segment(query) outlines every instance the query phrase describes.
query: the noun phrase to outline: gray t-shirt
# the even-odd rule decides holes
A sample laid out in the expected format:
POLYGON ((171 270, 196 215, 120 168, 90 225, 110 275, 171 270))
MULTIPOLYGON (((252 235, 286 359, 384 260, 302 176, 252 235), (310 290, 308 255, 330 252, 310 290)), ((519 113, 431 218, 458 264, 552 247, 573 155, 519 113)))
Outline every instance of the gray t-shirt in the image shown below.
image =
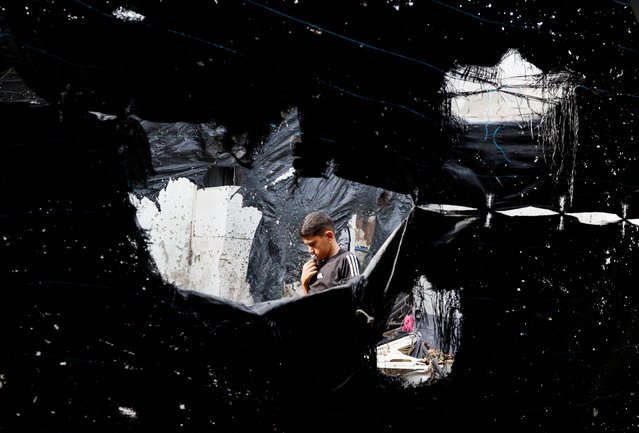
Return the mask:
POLYGON ((327 289, 344 283, 356 276, 360 274, 358 260, 355 254, 352 252, 340 249, 338 253, 326 260, 319 263, 318 274, 311 279, 309 294, 321 292, 327 289))

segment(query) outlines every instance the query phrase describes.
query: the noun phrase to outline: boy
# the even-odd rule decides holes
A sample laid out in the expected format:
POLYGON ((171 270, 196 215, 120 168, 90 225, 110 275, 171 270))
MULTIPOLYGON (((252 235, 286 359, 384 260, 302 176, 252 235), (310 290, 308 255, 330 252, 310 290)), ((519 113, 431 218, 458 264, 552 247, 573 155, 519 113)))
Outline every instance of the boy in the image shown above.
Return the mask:
POLYGON ((346 282, 360 273, 358 260, 354 253, 341 249, 335 237, 333 219, 323 211, 316 211, 309 214, 305 217, 299 231, 300 236, 312 257, 302 266, 301 283, 305 295, 317 293, 346 282))

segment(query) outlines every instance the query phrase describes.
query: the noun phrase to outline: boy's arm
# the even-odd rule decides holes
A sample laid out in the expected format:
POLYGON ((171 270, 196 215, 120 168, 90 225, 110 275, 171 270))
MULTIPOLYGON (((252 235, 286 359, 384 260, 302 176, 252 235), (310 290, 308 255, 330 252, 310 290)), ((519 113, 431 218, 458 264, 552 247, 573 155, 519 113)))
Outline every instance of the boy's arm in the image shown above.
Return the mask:
POLYGON ((357 276, 360 275, 359 262, 356 255, 352 252, 348 252, 343 255, 342 263, 340 267, 339 283, 343 283, 348 281, 357 276))

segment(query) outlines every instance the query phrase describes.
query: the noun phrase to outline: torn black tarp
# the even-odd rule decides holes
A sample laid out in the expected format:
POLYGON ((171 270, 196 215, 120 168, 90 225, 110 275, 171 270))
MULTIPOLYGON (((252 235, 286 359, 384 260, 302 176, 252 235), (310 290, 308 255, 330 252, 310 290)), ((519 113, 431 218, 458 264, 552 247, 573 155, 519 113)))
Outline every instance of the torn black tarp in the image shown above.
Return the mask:
POLYGON ((253 431, 294 430, 310 420, 335 429, 355 406, 346 404, 370 384, 371 338, 356 311, 353 288, 346 287, 319 298, 309 297, 275 301, 250 307, 178 289, 163 282, 153 268, 143 234, 135 224, 135 210, 123 192, 129 189, 133 171, 122 168, 133 156, 120 151, 132 138, 117 120, 101 120, 95 115, 27 105, 0 104, 1 119, 10 120, 3 130, 0 164, 6 199, 1 206, 4 267, 2 274, 0 385, 1 428, 12 431, 49 431, 181 429, 191 430, 248 428, 253 431), (13 162, 30 160, 33 175, 24 176, 22 165, 13 162), (24 127, 36 123, 38 128, 24 127))
POLYGON ((153 175, 146 178, 136 184, 134 191, 136 195, 147 197, 155 200, 160 190, 166 187, 169 180, 181 177, 187 178, 200 187, 206 187, 233 184, 241 181, 243 167, 241 162, 232 149, 227 150, 223 143, 226 132, 223 126, 211 122, 201 123, 161 123, 137 119, 149 138, 152 163, 154 168, 153 175))
MULTIPOLYGON (((558 4, 548 1, 451 4, 438 2, 314 2, 177 2, 112 4, 104 1, 84 2, 57 0, 51 8, 41 8, 38 2, 9 3, 3 12, 5 62, 14 66, 28 86, 50 102, 74 101, 87 109, 117 115, 135 114, 146 120, 204 122, 214 119, 228 130, 229 136, 247 134, 249 144, 258 145, 272 124, 278 124, 282 113, 294 107, 300 110, 302 141, 294 147, 294 167, 304 176, 320 176, 334 159, 337 176, 403 193, 438 191, 451 180, 444 166, 452 158, 450 144, 457 131, 443 114, 450 95, 445 91, 447 74, 474 79, 496 89, 518 92, 483 74, 468 77, 467 71, 479 67, 494 67, 510 48, 538 67, 541 75, 569 73, 579 104, 578 112, 588 117, 579 125, 589 127, 601 119, 619 137, 632 135, 636 121, 622 122, 632 116, 637 79, 634 55, 636 20, 628 3, 558 4), (365 166, 359 162, 363 152, 371 156, 365 166)), ((581 130, 579 156, 586 145, 595 157, 607 158, 593 131, 581 130)), ((584 186, 590 186, 603 175, 607 178, 610 166, 604 165, 584 186)))
MULTIPOLYGON (((517 49, 523 58, 539 67, 541 74, 564 72, 571 75, 582 119, 578 145, 593 153, 602 134, 585 129, 603 119, 610 132, 632 134, 634 122, 622 122, 631 117, 637 80, 633 50, 637 43, 632 30, 638 25, 628 4, 557 5, 548 1, 491 3, 471 2, 460 7, 443 3, 421 2, 346 3, 278 2, 165 2, 155 5, 135 2, 117 6, 106 2, 81 2, 57 0, 52 8, 40 8, 37 2, 9 4, 3 13, 7 54, 28 86, 50 102, 75 101, 90 110, 119 115, 131 113, 151 121, 216 121, 227 128, 229 136, 247 134, 249 144, 256 145, 280 119, 280 113, 297 106, 301 117, 302 140, 294 148, 294 167, 304 176, 321 176, 329 162, 335 159, 337 176, 403 193, 412 193, 417 186, 430 202, 442 197, 435 193, 450 179, 444 166, 453 158, 449 144, 457 132, 442 114, 450 95, 445 90, 447 73, 465 77, 469 68, 493 67, 509 49, 517 49), (359 156, 364 148, 372 157, 363 168, 359 156), (596 114, 609 111, 620 113, 617 117, 596 114)), ((481 74, 470 78, 504 90, 495 78, 481 74)), ((594 174, 594 179, 607 179, 610 171, 606 164, 594 174)), ((585 187, 592 187, 595 180, 585 179, 585 187)))
POLYGON ((468 430, 462 419, 491 432, 631 432, 637 424, 639 309, 636 287, 638 265, 637 84, 637 21, 630 4, 622 2, 474 1, 457 4, 443 2, 165 1, 157 3, 53 0, 44 7, 39 1, 4 2, 0 8, 1 134, 0 273, 0 430, 23 432, 42 431, 353 431, 468 430), (241 194, 264 215, 252 247, 250 272, 256 304, 249 306, 181 290, 159 278, 128 194, 178 172, 211 184, 226 183, 224 170, 235 165, 206 151, 219 148, 244 154, 241 194), (374 345, 381 339, 396 299, 423 282, 436 291, 458 293, 462 319, 455 361, 449 376, 431 386, 408 388, 374 371, 374 345), (302 256, 293 225, 307 209, 332 206, 341 229, 356 209, 379 213, 376 252, 361 279, 323 294, 280 300, 272 299, 302 256), (533 85, 509 82, 503 63, 515 54, 532 66, 514 77, 532 78, 533 85), (29 91, 11 95, 14 83, 13 70, 29 91), (594 224, 590 218, 605 212, 609 220, 594 224), (283 181, 270 185, 272 168, 283 181), (166 154, 174 144, 186 154, 166 154), (558 79, 562 93, 547 85, 558 79), (512 98, 513 105, 491 105, 512 98))
POLYGON ((155 428, 191 430, 249 428, 255 431, 323 431, 331 429, 384 426, 386 432, 414 428, 415 417, 396 417, 410 408, 428 427, 456 429, 454 420, 465 415, 495 431, 534 431, 537 426, 550 431, 567 423, 582 431, 600 431, 634 423, 636 402, 637 300, 633 293, 637 267, 636 226, 591 226, 562 215, 543 217, 510 217, 496 212, 490 219, 459 213, 442 213, 415 207, 389 238, 356 284, 313 296, 268 302, 251 307, 175 289, 150 271, 150 259, 134 217, 135 211, 125 195, 133 171, 123 169, 123 154, 118 151, 129 137, 115 121, 57 109, 9 104, 1 119, 12 119, 2 138, 3 185, 8 192, 2 204, 3 228, 2 354, 0 361, 2 426, 13 431, 83 431, 87 429, 143 431, 155 428), (422 274, 436 290, 460 290, 464 318, 459 349, 450 377, 429 387, 408 389, 379 377, 371 368, 371 349, 383 331, 397 295, 410 289, 422 274), (22 176, 22 167, 12 161, 25 161, 38 154, 36 176, 22 176), (18 178, 20 187, 7 188, 18 178))

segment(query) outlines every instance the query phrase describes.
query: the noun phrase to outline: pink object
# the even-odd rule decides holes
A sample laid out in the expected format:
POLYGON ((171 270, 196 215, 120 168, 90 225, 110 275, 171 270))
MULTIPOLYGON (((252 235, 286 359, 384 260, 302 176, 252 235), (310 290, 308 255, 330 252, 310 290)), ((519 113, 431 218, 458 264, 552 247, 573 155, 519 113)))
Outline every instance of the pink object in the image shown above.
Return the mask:
POLYGON ((402 331, 411 332, 412 332, 414 328, 415 322, 414 316, 410 313, 405 316, 403 323, 402 330, 402 331))

